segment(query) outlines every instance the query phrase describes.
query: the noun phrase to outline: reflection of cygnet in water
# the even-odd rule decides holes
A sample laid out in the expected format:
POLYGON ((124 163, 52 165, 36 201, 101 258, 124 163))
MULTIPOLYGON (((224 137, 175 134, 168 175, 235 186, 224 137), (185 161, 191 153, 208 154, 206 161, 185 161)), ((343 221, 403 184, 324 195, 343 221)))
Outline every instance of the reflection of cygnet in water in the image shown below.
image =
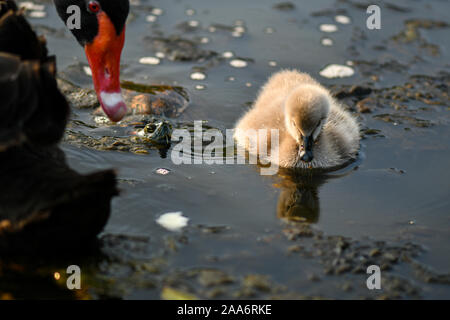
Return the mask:
POLYGON ((318 176, 297 176, 293 174, 283 174, 283 180, 280 185, 281 191, 278 201, 277 208, 277 218, 295 221, 303 221, 313 223, 318 222, 320 213, 320 206, 318 188, 325 182, 326 178, 318 176))
POLYGON ((259 144, 247 131, 267 129, 267 149, 272 151, 269 157, 270 161, 282 167, 293 168, 315 168, 331 170, 346 164, 356 157, 359 147, 359 128, 356 120, 333 99, 327 89, 322 86, 307 74, 294 70, 284 70, 273 75, 263 87, 254 105, 238 122, 236 126, 235 138, 238 144, 250 150, 252 145, 257 147, 259 155, 263 152, 259 144), (269 129, 278 129, 279 143, 274 150, 275 138, 269 129))

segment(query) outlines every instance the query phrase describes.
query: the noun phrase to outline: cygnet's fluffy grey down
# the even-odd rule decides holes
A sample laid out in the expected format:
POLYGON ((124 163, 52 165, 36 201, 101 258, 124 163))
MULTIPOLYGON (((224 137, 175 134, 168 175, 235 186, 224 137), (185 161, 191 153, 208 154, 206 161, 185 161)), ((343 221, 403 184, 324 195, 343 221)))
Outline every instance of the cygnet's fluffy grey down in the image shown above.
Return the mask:
MULTIPOLYGON (((250 110, 243 115, 237 123, 234 137, 239 145, 244 147, 251 152, 251 146, 258 146, 259 141, 255 140, 247 130, 267 129, 267 150, 270 151, 273 143, 274 152, 270 153, 266 159, 281 167, 292 168, 311 168, 332 169, 343 165, 356 158, 359 147, 359 127, 354 117, 344 110, 325 88, 310 76, 297 70, 284 70, 274 74, 262 88, 257 99, 250 110), (279 135, 279 144, 274 144, 270 129, 278 129, 279 135)), ((263 156, 258 147, 256 152, 263 156)))

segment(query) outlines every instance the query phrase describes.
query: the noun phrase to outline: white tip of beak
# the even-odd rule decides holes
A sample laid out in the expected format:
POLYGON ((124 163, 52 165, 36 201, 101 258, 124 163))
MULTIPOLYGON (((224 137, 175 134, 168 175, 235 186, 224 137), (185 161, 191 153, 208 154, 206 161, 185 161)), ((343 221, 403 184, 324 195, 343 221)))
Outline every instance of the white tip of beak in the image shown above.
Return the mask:
POLYGON ((106 114, 112 121, 117 122, 121 120, 125 116, 127 112, 127 108, 122 96, 120 92, 113 92, 111 93, 102 91, 100 94, 100 103, 103 109, 106 114))

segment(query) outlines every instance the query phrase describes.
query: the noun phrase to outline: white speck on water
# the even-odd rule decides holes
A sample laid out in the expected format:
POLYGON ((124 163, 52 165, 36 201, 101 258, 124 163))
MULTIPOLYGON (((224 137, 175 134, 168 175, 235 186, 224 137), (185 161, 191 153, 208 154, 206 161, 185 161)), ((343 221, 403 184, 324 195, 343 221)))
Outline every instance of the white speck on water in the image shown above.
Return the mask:
POLYGON ((266 27, 268 28, 265 28, 264 32, 267 34, 273 34, 275 31, 275 29, 271 27, 266 27))
POLYGON ((230 61, 230 65, 233 67, 238 68, 243 68, 247 66, 249 64, 244 60, 238 59, 234 59, 230 61))
POLYGON ((42 11, 45 9, 45 5, 40 4, 36 4, 30 1, 19 2, 19 8, 24 8, 28 10, 42 11))
POLYGON ((269 66, 274 67, 278 66, 277 65, 277 62, 275 61, 269 61, 268 65, 269 63, 269 66))
POLYGON ((203 80, 207 77, 206 76, 204 73, 200 72, 195 72, 191 74, 190 77, 193 80, 203 80))
POLYGON ((342 15, 339 15, 335 16, 335 21, 341 24, 350 24, 351 21, 349 17, 342 15))
POLYGON ((415 220, 411 220, 407 222, 411 225, 414 225, 416 223, 415 220))
POLYGON ((91 68, 87 66, 83 66, 83 70, 86 75, 91 76, 92 76, 92 72, 91 68))
POLYGON ((222 53, 222 57, 226 58, 227 59, 232 58, 234 55, 235 54, 231 51, 226 51, 222 53))
POLYGON ((320 31, 329 33, 336 32, 338 29, 336 25, 332 24, 321 24, 319 28, 320 30, 320 31))
POLYGON ((234 32, 245 33, 246 29, 242 26, 238 26, 234 27, 234 32))
POLYGON ((346 64, 349 66, 354 66, 354 62, 349 60, 345 62, 347 63, 346 64))
POLYGON ((321 39, 321 44, 324 46, 332 46, 333 44, 333 40, 329 38, 325 38, 321 39))
POLYGON ((155 170, 156 173, 162 175, 166 175, 170 173, 170 170, 165 168, 159 168, 155 170))
POLYGON ((199 26, 200 24, 200 22, 196 20, 190 20, 189 22, 188 20, 188 25, 191 27, 195 28, 199 26))
POLYGON ((47 14, 46 13, 45 11, 32 11, 29 13, 29 17, 32 18, 45 18, 47 14))
POLYGON ((162 52, 157 52, 156 51, 155 56, 161 59, 165 58, 165 54, 162 52))
POLYGON ((210 39, 206 37, 202 37, 200 40, 200 41, 202 44, 206 44, 210 42, 210 39))
POLYGON ((149 22, 155 22, 157 19, 158 18, 154 15, 149 15, 146 17, 146 21, 149 22))
POLYGON ((216 27, 212 26, 211 26, 208 28, 209 32, 213 33, 216 32, 216 27))
POLYGON ((328 78, 340 78, 349 77, 353 75, 354 71, 351 67, 343 65, 334 64, 330 64, 322 70, 321 70, 319 74, 323 77, 328 78))
POLYGON ((189 220, 190 219, 184 216, 183 216, 181 210, 180 212, 176 212, 166 213, 160 216, 156 221, 157 223, 166 229, 170 231, 178 231, 187 226, 189 220))
POLYGON ((106 124, 110 123, 109 119, 105 116, 95 116, 94 118, 94 122, 98 124, 106 124))
POLYGON ((233 37, 238 38, 243 36, 243 33, 235 31, 234 30, 231 34, 233 37))
POLYGON ((204 85, 196 85, 195 88, 197 90, 203 90, 207 87, 204 85))
POLYGON ((249 82, 248 81, 245 85, 247 86, 245 87, 252 87, 252 84, 249 82))
POLYGON ((186 15, 191 16, 195 15, 195 13, 196 13, 194 9, 188 9, 185 11, 186 15))
POLYGON ((227 81, 231 81, 229 82, 235 81, 235 77, 230 76, 230 77, 227 78, 227 81))
POLYGON ((141 5, 141 1, 139 0, 130 0, 130 5, 134 6, 138 6, 141 5))
POLYGON ((160 64, 160 59, 156 57, 143 57, 139 59, 139 63, 144 64, 152 65, 156 65, 160 64))
POLYGON ((163 10, 159 8, 153 8, 151 12, 153 15, 159 16, 163 14, 163 10))

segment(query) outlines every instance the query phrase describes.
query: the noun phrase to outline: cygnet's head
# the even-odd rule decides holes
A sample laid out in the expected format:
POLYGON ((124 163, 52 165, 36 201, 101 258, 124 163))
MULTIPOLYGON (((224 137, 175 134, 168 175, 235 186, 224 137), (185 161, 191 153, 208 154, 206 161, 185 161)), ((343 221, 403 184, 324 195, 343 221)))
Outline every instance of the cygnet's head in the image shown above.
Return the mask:
POLYGON ((316 85, 302 85, 295 89, 288 97, 285 103, 285 115, 286 127, 288 131, 301 147, 299 153, 301 161, 309 162, 313 160, 313 144, 317 140, 326 121, 330 110, 331 98, 326 90, 316 85))

